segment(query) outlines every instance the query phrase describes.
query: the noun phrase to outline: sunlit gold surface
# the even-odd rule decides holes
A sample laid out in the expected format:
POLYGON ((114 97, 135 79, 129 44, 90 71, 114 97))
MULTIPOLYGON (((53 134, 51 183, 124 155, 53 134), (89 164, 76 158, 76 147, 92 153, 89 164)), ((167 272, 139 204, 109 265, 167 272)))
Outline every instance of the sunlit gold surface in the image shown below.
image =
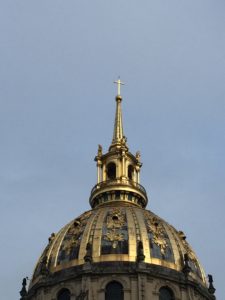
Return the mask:
MULTIPOLYGON (((63 269, 69 268, 75 266, 84 264, 84 257, 86 253, 86 243, 91 240, 92 248, 93 263, 101 262, 118 261, 124 261, 135 262, 137 257, 137 241, 141 240, 143 244, 143 249, 145 257, 144 262, 146 263, 158 265, 173 269, 179 271, 181 271, 183 267, 182 263, 184 254, 188 251, 191 251, 194 259, 202 272, 201 279, 196 274, 192 273, 191 276, 195 279, 205 283, 205 275, 193 251, 187 243, 185 248, 178 232, 170 225, 149 211, 133 206, 123 206, 122 209, 125 216, 121 215, 120 206, 115 206, 113 207, 101 207, 89 212, 90 215, 84 229, 83 235, 80 244, 78 259, 73 259, 64 263, 62 261, 59 264, 55 263, 60 261, 59 257, 60 247, 66 234, 74 224, 77 219, 74 220, 64 227, 56 236, 51 247, 49 247, 47 254, 49 262, 51 260, 50 271, 53 273, 63 269), (147 232, 146 211, 152 221, 155 219, 160 220, 160 226, 166 231, 170 241, 175 261, 173 262, 169 262, 158 258, 152 257, 148 234, 147 232), (114 214, 118 214, 118 219, 116 227, 111 221, 111 217, 107 219, 107 228, 112 234, 111 239, 117 241, 118 235, 117 227, 119 229, 124 223, 126 219, 128 230, 128 234, 129 252, 126 254, 113 254, 101 255, 101 246, 103 234, 102 230, 105 218, 109 212, 109 210, 114 214)), ((68 243, 73 244, 72 238, 68 243)), ((78 220, 82 219, 82 215, 78 220)), ((154 225, 152 222, 150 226, 154 225)))

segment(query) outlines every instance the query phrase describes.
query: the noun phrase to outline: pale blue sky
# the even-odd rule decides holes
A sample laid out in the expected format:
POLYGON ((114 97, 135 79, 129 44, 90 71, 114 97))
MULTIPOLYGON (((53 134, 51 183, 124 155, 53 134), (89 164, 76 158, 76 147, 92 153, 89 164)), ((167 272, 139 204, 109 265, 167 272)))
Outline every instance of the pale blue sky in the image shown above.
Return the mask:
POLYGON ((143 165, 141 180, 148 192, 150 200, 148 207, 179 229, 184 231, 203 265, 206 272, 214 275, 218 300, 223 300, 225 289, 224 285, 225 271, 225 170, 225 2, 221 0, 116 1, 41 0, 37 1, 19 0, 0 0, 0 165, 1 261, 0 282, 1 298, 5 300, 19 299, 22 277, 31 276, 36 262, 47 242, 49 235, 89 208, 88 199, 91 188, 96 182, 96 168, 93 160, 100 142, 106 150, 112 139, 116 87, 112 84, 119 74, 126 83, 122 90, 123 100, 124 129, 131 151, 141 150, 143 165))

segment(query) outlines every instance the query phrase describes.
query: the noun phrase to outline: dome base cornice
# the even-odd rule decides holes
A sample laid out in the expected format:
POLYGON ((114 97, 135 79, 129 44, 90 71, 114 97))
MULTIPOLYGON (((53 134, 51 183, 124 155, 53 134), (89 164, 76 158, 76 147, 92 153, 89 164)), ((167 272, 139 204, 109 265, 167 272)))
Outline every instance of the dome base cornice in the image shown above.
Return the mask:
POLYGON ((27 300, 31 299, 37 292, 39 290, 43 288, 50 288, 60 284, 72 281, 81 281, 83 276, 90 279, 105 277, 109 275, 114 275, 118 276, 121 275, 130 276, 134 278, 139 274, 143 276, 147 276, 147 280, 155 280, 157 279, 162 281, 171 282, 171 284, 179 285, 181 288, 185 289, 192 288, 195 292, 204 297, 204 299, 211 300, 215 299, 213 295, 210 295, 206 287, 187 277, 185 275, 178 271, 163 267, 152 264, 132 262, 120 262, 117 261, 113 262, 103 262, 90 264, 88 263, 81 266, 77 266, 62 270, 46 276, 39 277, 38 281, 31 286, 28 293, 27 300))

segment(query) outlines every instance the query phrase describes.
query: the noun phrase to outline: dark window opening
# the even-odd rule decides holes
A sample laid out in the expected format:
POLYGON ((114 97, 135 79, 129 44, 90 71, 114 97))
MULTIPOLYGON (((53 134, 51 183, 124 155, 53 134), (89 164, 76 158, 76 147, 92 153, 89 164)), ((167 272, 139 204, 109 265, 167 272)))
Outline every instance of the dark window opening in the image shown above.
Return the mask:
POLYGON ((116 191, 115 193, 115 197, 118 201, 120 198, 120 191, 116 191))
POLYGON ((132 165, 129 165, 128 170, 128 178, 131 180, 133 180, 134 169, 132 165))
POLYGON ((106 286, 105 299, 106 300, 124 300, 124 298, 123 285, 116 281, 112 281, 106 286))
POLYGON ((71 299, 71 295, 69 290, 67 289, 62 289, 58 294, 57 300, 69 300, 71 299))
POLYGON ((162 287, 161 289, 160 287, 159 294, 159 300, 173 300, 175 299, 172 290, 167 287, 162 287))
POLYGON ((116 179, 116 167, 115 163, 109 163, 107 166, 107 179, 114 180, 112 179, 116 179))
POLYGON ((117 215, 115 215, 112 217, 113 221, 118 221, 119 219, 117 215))

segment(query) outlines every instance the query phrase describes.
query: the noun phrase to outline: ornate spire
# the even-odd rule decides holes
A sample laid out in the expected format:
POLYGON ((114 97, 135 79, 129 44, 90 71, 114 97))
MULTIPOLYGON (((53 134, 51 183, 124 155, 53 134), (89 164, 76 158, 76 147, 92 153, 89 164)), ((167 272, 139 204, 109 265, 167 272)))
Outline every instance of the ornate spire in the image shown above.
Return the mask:
POLYGON ((121 104, 122 100, 122 96, 120 95, 121 85, 125 85, 124 84, 118 77, 118 80, 113 83, 116 83, 118 87, 118 90, 116 98, 116 110, 113 135, 112 143, 110 147, 110 150, 116 146, 116 147, 120 146, 119 147, 125 142, 125 139, 123 131, 122 113, 121 104))
POLYGON ((120 143, 123 137, 123 131, 122 114, 121 105, 122 97, 119 95, 117 95, 116 98, 116 103, 117 101, 116 108, 115 121, 114 126, 114 130, 113 135, 112 144, 116 144, 120 143))

